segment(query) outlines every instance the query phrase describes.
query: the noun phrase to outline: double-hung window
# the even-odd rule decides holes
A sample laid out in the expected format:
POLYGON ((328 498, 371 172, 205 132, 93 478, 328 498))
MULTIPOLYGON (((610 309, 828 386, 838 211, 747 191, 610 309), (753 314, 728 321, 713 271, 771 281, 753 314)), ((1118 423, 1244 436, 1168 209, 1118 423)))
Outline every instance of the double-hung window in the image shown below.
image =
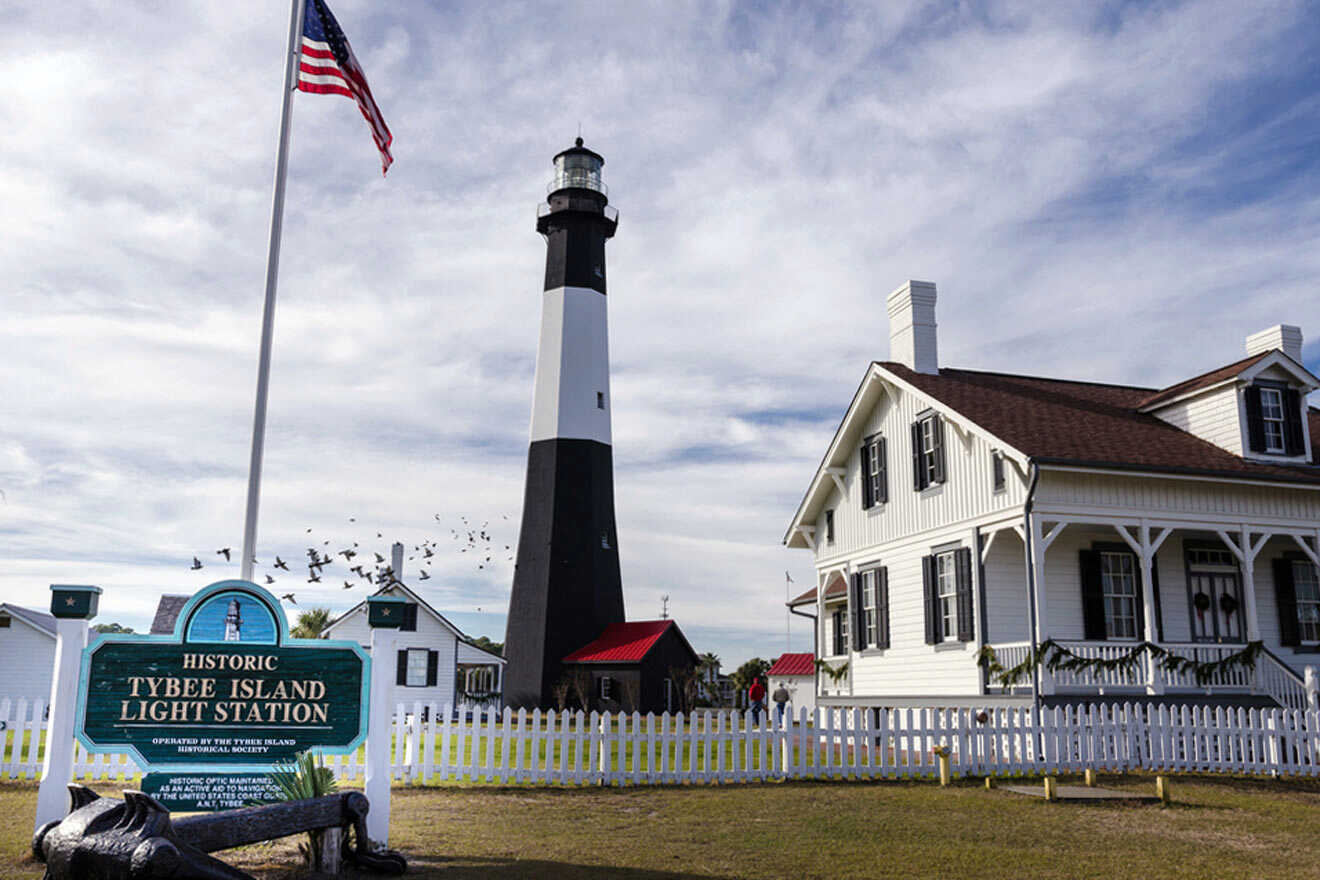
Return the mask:
POLYGON ((887 457, 886 440, 880 433, 864 439, 861 451, 861 471, 863 494, 863 508, 870 508, 887 502, 887 457))
POLYGON ((996 450, 992 455, 992 487, 994 492, 1000 492, 1005 490, 1006 486, 1004 453, 996 450))
POLYGON ((1100 552, 1100 572, 1104 606, 1106 637, 1110 639, 1134 639, 1138 637, 1138 595, 1134 554, 1122 552, 1100 552))
POLYGON ((945 480, 945 470, 943 434, 942 422, 938 414, 930 413, 917 420, 911 425, 913 460, 914 488, 919 491, 934 485, 942 484, 945 480))
POLYGON ((936 573, 939 622, 942 640, 951 640, 957 637, 957 579, 954 552, 946 552, 936 555, 936 573))
POLYGON ((409 687, 423 687, 428 685, 428 651, 424 649, 408 649, 407 652, 405 685, 409 687))
POLYGON ((1283 393, 1279 388, 1261 387, 1260 392, 1261 412, 1265 443, 1265 452, 1283 453, 1285 449, 1285 427, 1283 393))
POLYGON ((833 639, 833 655, 838 656, 848 654, 848 615, 845 609, 840 608, 834 612, 832 617, 833 639))
POLYGON ((877 570, 869 570, 861 573, 861 594, 863 646, 872 646, 878 644, 878 597, 877 570))
POLYGON ((1293 560, 1292 565, 1295 596, 1298 620, 1298 633, 1300 641, 1308 642, 1320 641, 1320 581, 1317 577, 1316 567, 1307 560, 1293 560))

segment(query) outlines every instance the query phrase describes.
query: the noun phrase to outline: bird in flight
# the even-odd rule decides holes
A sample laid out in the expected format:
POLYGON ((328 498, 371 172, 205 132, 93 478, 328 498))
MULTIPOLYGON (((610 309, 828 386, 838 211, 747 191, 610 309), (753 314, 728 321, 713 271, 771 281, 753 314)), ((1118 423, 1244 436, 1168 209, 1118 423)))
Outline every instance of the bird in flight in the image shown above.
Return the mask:
POLYGON ((353 587, 352 583, 348 581, 344 581, 343 588, 344 589, 350 589, 353 587))
POLYGON ((430 579, 431 576, 429 574, 424 568, 419 575, 419 580, 425 580, 430 579))
POLYGON ((267 574, 266 576, 266 583, 267 585, 275 583, 275 579, 271 575, 267 574))
POLYGON ((297 604, 294 594, 290 593, 286 593, 281 596, 281 599, 287 600, 292 604, 297 604))
POLYGON ((190 570, 198 570, 204 567, 198 558, 194 556, 192 565, 190 570))
POLYGON ((288 572, 288 564, 284 561, 277 555, 274 567, 278 569, 282 569, 288 572))
POLYGON ((313 570, 309 568, 309 574, 308 583, 319 583, 321 579, 318 573, 313 570))
POLYGON ((230 548, 226 547, 216 551, 217 555, 222 555, 225 557, 226 561, 230 561, 230 554, 231 552, 230 548))
POLYGON ((351 561, 354 556, 357 555, 352 549, 347 549, 339 551, 338 555, 344 556, 346 560, 351 561))

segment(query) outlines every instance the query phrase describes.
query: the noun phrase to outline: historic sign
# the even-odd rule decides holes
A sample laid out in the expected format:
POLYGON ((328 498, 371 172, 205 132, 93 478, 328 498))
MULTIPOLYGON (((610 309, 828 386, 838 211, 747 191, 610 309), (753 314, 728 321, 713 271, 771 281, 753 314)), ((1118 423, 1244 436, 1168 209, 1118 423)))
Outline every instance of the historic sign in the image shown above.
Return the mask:
POLYGON ((90 752, 130 751, 145 769, 265 771, 309 748, 341 753, 356 749, 365 738, 369 658, 357 643, 290 639, 282 608, 271 594, 247 581, 223 581, 200 590, 180 611, 173 636, 108 635, 84 650, 75 735, 90 752))

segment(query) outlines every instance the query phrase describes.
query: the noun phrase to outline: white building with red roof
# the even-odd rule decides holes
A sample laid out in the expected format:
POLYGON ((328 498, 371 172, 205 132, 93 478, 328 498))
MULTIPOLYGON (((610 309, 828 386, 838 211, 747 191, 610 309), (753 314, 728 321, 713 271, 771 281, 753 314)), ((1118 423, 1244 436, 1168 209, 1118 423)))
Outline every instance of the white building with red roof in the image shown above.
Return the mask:
POLYGON ((1218 358, 1222 366, 1162 389, 942 368, 938 363, 934 283, 911 281, 890 294, 891 361, 871 362, 784 536, 784 544, 813 553, 818 586, 789 602, 795 611, 816 617, 820 700, 829 705, 982 704, 995 701, 1052 703, 1130 698, 1304 707, 1308 700, 1307 670, 1320 659, 1320 413, 1305 402, 1320 380, 1302 364, 1302 331, 1282 324, 1247 337, 1245 354, 1218 358), (1052 657, 1069 661, 1070 670, 1034 662, 1052 657))
POLYGON ((816 705, 816 689, 817 672, 815 662, 815 656, 811 653, 784 653, 778 658, 767 671, 768 690, 772 696, 781 685, 788 691, 791 710, 794 718, 803 707, 813 713, 816 705))

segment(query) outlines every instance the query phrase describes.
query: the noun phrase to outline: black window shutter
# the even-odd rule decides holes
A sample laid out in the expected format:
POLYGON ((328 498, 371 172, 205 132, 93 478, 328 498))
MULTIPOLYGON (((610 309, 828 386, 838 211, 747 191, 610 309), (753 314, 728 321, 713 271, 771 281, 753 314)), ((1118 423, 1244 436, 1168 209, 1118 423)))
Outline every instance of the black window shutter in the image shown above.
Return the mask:
POLYGON ((938 603, 938 589, 934 556, 927 556, 922 558, 923 580, 923 586, 925 599, 926 644, 936 644, 942 641, 942 629, 938 603))
POLYGON ((410 602, 405 604, 403 620, 400 626, 400 631, 416 631, 418 604, 410 602))
POLYGON ((1261 393, 1260 387, 1254 385, 1247 388, 1244 393, 1247 418, 1248 438, 1249 450, 1255 452, 1264 452, 1266 445, 1262 412, 1261 393))
POLYGON ((1162 605, 1161 601, 1158 562, 1157 556, 1152 555, 1151 564, 1151 583, 1152 599, 1154 603, 1156 636, 1156 641, 1163 642, 1164 636, 1162 617, 1162 605))
POLYGON ((1104 598, 1101 573, 1100 552, 1093 550, 1080 550, 1079 555, 1080 561, 1084 638, 1088 640, 1104 640, 1106 636, 1104 598))
POLYGON ((875 502, 873 495, 870 471, 870 442, 864 442, 860 450, 860 480, 862 487, 862 505, 864 509, 872 507, 875 502))
POLYGON ((1293 388, 1288 388, 1283 395, 1284 415, 1285 451, 1286 455, 1302 455, 1305 450, 1305 443, 1303 430, 1301 399, 1298 390, 1293 388))
POLYGON ((429 650, 427 653, 427 675, 426 680, 428 688, 436 685, 438 680, 438 651, 429 650))
POLYGON ((397 652, 396 675, 396 685, 403 686, 407 684, 407 650, 400 650, 397 652))
POLYGON ((851 624, 851 638, 853 650, 859 651, 864 650, 866 646, 864 628, 860 625, 864 619, 864 610, 862 606, 861 584, 862 578, 861 573, 854 573, 852 577, 851 598, 852 615, 851 624))
POLYGON ((879 460, 879 477, 877 489, 878 496, 875 501, 881 503, 887 503, 888 499, 887 476, 887 438, 882 437, 877 441, 876 454, 879 460))
POLYGON ((914 489, 919 491, 925 488, 927 484, 922 452, 921 421, 916 421, 911 426, 911 437, 914 483, 914 489))
POLYGON ((956 566, 957 600, 957 621, 958 639, 963 642, 972 641, 975 636, 971 560, 971 552, 969 548, 960 548, 955 552, 956 566))
POLYGON ((934 452, 934 470, 933 483, 942 484, 946 480, 943 420, 937 416, 931 416, 934 452))
POLYGON ((833 612, 833 636, 834 654, 837 656, 846 653, 845 648, 842 631, 842 625, 845 618, 845 613, 841 610, 833 612))
POLYGON ((1273 562, 1276 599, 1279 614, 1280 634, 1280 644, 1284 646, 1299 646, 1300 636, 1293 570, 1293 560, 1284 558, 1276 558, 1273 562))
POLYGON ((882 567, 877 570, 877 631, 878 647, 886 649, 890 647, 890 618, 887 567, 882 567))

